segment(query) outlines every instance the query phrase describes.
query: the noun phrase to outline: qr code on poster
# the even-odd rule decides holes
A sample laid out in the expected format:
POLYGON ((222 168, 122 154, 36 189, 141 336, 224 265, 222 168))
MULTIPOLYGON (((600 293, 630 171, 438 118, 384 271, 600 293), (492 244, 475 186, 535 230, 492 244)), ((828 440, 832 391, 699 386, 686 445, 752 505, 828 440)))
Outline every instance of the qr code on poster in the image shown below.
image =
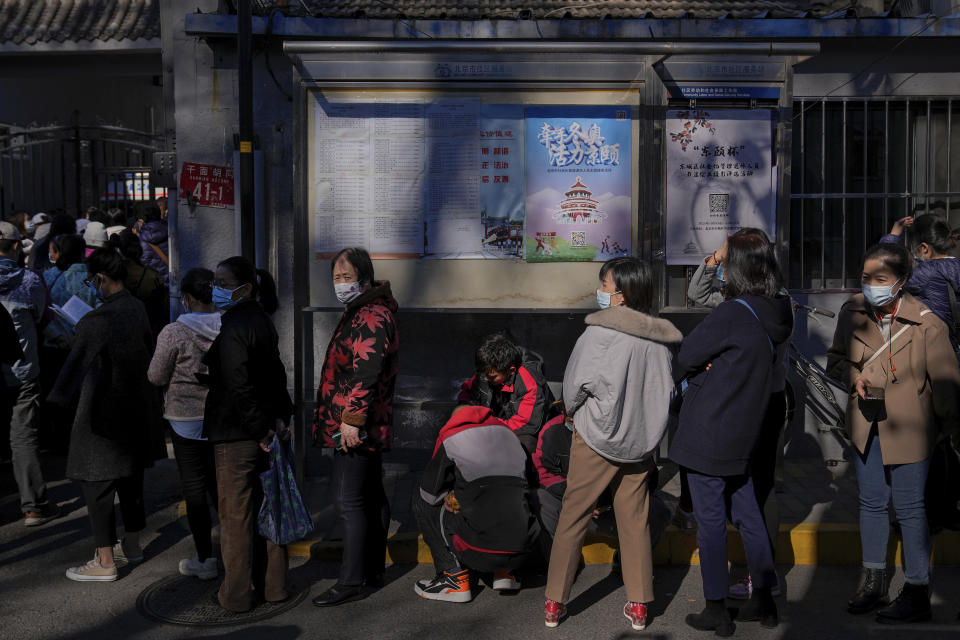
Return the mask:
POLYGON ((571 234, 571 246, 575 248, 581 248, 587 246, 587 240, 585 231, 572 231, 571 234))
POLYGON ((729 194, 709 194, 709 209, 710 213, 729 213, 729 202, 730 198, 729 194))

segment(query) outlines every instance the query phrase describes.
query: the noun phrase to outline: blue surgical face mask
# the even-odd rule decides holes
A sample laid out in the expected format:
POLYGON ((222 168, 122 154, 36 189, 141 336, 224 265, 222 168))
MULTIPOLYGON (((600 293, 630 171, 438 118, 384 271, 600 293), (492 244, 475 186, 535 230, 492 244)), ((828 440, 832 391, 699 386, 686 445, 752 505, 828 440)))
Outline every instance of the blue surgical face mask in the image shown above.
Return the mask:
POLYGON ((231 308, 236 305, 238 301, 234 301, 232 297, 235 291, 245 285, 241 285, 240 287, 230 290, 217 286, 213 286, 212 291, 212 301, 217 309, 224 310, 224 311, 231 308))
POLYGON ((610 307, 611 294, 603 291, 601 289, 597 289, 596 293, 597 299, 597 303, 600 309, 606 309, 610 307))
POLYGON ((716 274, 715 276, 717 284, 717 288, 721 288, 726 286, 727 282, 725 278, 725 273, 724 268, 722 263, 720 263, 717 268, 716 274))
POLYGON ((884 306, 895 300, 896 296, 893 292, 893 288, 900 282, 899 278, 896 282, 890 285, 873 285, 863 284, 862 289, 863 295, 870 306, 875 308, 884 306))

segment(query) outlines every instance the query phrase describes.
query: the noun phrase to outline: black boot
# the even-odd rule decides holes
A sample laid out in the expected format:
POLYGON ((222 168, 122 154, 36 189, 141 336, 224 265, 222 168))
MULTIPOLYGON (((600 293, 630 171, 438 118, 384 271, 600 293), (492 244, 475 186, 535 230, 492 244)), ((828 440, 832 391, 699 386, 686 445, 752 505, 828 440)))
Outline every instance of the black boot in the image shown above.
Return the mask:
POLYGON ((778 610, 770 588, 754 588, 751 598, 740 610, 736 618, 741 621, 760 621, 761 625, 766 628, 774 628, 778 626, 779 622, 778 610))
POLYGON ((856 615, 867 613, 885 604, 889 601, 887 593, 888 585, 885 569, 873 569, 865 568, 862 577, 861 584, 853 598, 848 601, 848 612, 856 615))
POLYGON ((719 600, 706 600, 706 606, 702 612, 698 614, 688 614, 685 620, 688 625, 695 629, 703 631, 714 631, 716 636, 723 637, 727 637, 732 636, 735 630, 735 625, 731 619, 725 605, 725 599, 719 600))
POLYGON ((877 612, 877 622, 889 624, 928 621, 932 616, 931 611, 929 585, 917 585, 905 583, 900 595, 891 603, 877 612))

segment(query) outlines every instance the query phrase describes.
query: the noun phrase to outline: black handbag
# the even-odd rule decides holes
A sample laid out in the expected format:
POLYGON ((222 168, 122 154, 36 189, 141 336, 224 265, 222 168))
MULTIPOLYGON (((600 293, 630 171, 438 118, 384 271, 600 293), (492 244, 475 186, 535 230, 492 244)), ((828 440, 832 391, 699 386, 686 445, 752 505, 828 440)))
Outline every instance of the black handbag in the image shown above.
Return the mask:
POLYGON ((929 459, 929 469, 925 492, 925 503, 927 518, 931 533, 936 533, 944 529, 960 530, 960 454, 952 445, 950 438, 942 438, 934 448, 929 459))

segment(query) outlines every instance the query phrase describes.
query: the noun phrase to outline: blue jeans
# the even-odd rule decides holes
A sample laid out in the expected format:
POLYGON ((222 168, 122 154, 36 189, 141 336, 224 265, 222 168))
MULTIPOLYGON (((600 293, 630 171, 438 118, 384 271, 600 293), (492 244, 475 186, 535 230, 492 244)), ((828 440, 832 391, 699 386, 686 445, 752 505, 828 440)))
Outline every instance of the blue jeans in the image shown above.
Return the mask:
POLYGON ((886 569, 886 555, 890 529, 888 510, 892 495, 895 514, 901 529, 905 562, 905 581, 912 584, 924 585, 929 583, 930 563, 930 538, 924 503, 924 493, 928 470, 928 461, 897 465, 883 465, 879 438, 874 432, 868 440, 865 455, 856 455, 856 469, 859 488, 860 516, 860 530, 864 567, 872 569, 886 569))

